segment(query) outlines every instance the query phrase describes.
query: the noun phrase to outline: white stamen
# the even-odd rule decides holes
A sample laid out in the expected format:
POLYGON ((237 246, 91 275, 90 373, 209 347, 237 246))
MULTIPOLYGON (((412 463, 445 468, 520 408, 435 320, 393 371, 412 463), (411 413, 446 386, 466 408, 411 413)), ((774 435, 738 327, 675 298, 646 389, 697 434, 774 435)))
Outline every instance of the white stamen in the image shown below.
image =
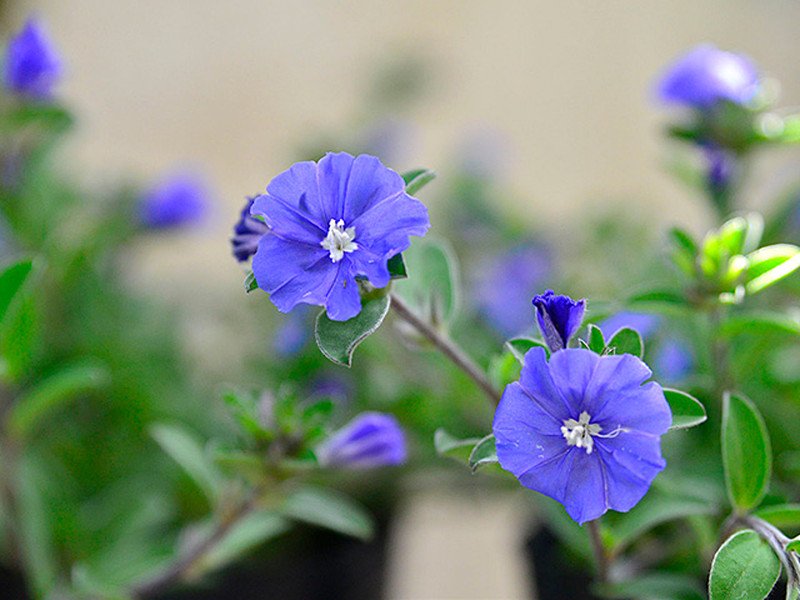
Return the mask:
POLYGON ((354 242, 355 236, 355 227, 350 227, 345 229, 344 222, 341 218, 338 222, 331 218, 329 225, 329 230, 326 237, 319 243, 324 249, 329 251, 331 261, 335 263, 340 261, 344 257, 344 253, 351 253, 358 249, 358 244, 354 242))
POLYGON ((615 437, 623 430, 619 427, 607 435, 601 435, 602 427, 596 424, 590 423, 591 419, 590 415, 584 410, 579 416, 579 420, 570 419, 564 420, 564 424, 561 428, 562 434, 567 442, 568 446, 576 446, 579 448, 584 448, 588 454, 592 454, 594 443, 593 437, 615 437))

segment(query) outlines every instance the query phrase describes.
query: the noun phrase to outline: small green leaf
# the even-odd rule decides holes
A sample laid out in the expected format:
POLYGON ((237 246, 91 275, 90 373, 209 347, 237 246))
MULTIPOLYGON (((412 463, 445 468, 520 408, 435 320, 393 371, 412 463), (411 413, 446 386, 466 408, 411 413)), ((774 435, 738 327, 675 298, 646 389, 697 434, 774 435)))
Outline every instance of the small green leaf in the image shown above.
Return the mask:
POLYGON ((749 263, 746 273, 746 280, 745 289, 748 294, 755 294, 785 278, 800 267, 800 247, 788 244, 777 244, 758 249, 747 256, 749 263))
POLYGON ((588 341, 588 348, 598 354, 604 354, 606 347, 606 343, 601 329, 597 326, 591 323, 588 327, 589 340, 588 341))
POLYGON ((473 473, 474 473, 482 467, 491 464, 497 464, 498 460, 496 448, 495 435, 489 434, 478 442, 474 447, 469 456, 469 466, 473 473))
POLYGON ((0 275, 0 324, 3 321, 10 305, 32 271, 33 264, 31 260, 24 260, 7 267, 0 275))
POLYGON ((362 506, 346 496, 332 491, 314 487, 306 487, 290 494, 280 509, 281 514, 291 519, 315 525, 364 540, 369 540, 374 534, 374 525, 372 517, 362 506))
POLYGON ((704 600, 704 595, 698 585, 695 578, 689 576, 670 573, 652 573, 622 582, 599 584, 593 587, 595 592, 604 598, 626 600, 633 598, 640 600, 704 600))
POLYGON ((522 366, 514 353, 507 351, 502 354, 493 356, 490 361, 487 373, 492 384, 497 388, 502 388, 515 381, 519 380, 522 366))
POLYGON ((203 557, 202 564, 205 570, 217 569, 232 562, 248 553, 267 541, 280 535, 289 529, 290 525, 289 521, 276 513, 264 510, 258 510, 245 516, 234 525, 219 543, 214 545, 211 550, 203 557))
POLYGON ((790 552, 800 553, 800 537, 796 537, 789 541, 786 545, 786 551, 792 551, 790 552))
POLYGON ((385 296, 362 302, 361 312, 353 318, 347 321, 334 321, 328 318, 327 314, 324 309, 316 318, 315 335, 316 341, 322 353, 333 362, 343 366, 350 367, 352 363, 352 356, 357 346, 377 330, 385 318, 390 306, 390 296, 385 296))
POLYGON ((222 488, 222 479, 215 466, 206 454, 201 444, 196 440, 194 436, 182 427, 175 425, 170 425, 161 423, 150 426, 150 434, 166 453, 181 466, 186 473, 205 493, 212 505, 219 496, 222 488))
POLYGON ((458 308, 458 292, 459 288, 457 263, 453 253, 448 244, 428 237, 416 241, 403 253, 409 275, 408 279, 395 282, 394 289, 409 305, 418 317, 436 326, 443 326, 450 322, 458 308))
POLYGON ((108 385, 110 377, 106 367, 94 361, 84 361, 84 362, 65 367, 60 371, 44 379, 17 401, 10 412, 8 425, 11 433, 18 438, 27 438, 43 420, 54 413, 75 398, 83 394, 96 391, 108 385))
POLYGON ((406 185, 406 193, 413 196, 417 192, 421 190, 425 186, 436 178, 436 173, 429 169, 420 168, 404 173, 402 176, 406 185))
POLYGON ((642 339, 640 335, 636 330, 629 328, 622 328, 614 334, 612 338, 607 343, 608 349, 614 349, 616 354, 619 355, 624 353, 633 355, 641 359, 644 354, 644 347, 642 339))
POLYGON ((548 359, 550 356, 550 350, 543 341, 525 337, 517 337, 506 341, 505 346, 522 365, 524 359, 524 355, 531 349, 537 347, 544 348, 548 359))
POLYGON ((678 390, 668 388, 664 388, 663 391, 672 413, 672 423, 670 430, 684 429, 693 427, 706 421, 707 417, 705 408, 700 401, 689 394, 678 390))
POLYGON ((731 503, 740 512, 745 512, 757 506, 766 493, 770 480, 772 458, 769 437, 764 420, 752 402, 743 396, 730 393, 726 393, 723 399, 723 412, 721 437, 723 463, 727 489, 731 503))
POLYGON ((257 289, 258 289, 258 284, 255 277, 253 271, 248 271, 244 281, 244 288, 246 293, 249 293, 257 289))
POLYGON ((482 440, 478 438, 457 439, 442 428, 435 430, 434 439, 434 446, 437 453, 441 456, 453 459, 464 464, 468 464, 473 448, 482 440))
POLYGON ((766 506, 755 511, 753 515, 768 522, 782 530, 800 531, 800 504, 783 504, 777 505, 766 506))
POLYGON ((387 263, 388 270, 392 279, 403 279, 407 278, 407 273, 402 253, 398 253, 389 259, 387 263))
POLYGON ((730 337, 742 334, 748 334, 761 335, 771 333, 783 333, 793 335, 800 335, 800 322, 796 315, 773 312, 760 311, 756 312, 736 314, 727 318, 720 328, 721 334, 730 337))
POLYGON ((688 307, 689 303, 684 295, 677 291, 671 290, 651 290, 651 291, 640 293, 632 296, 628 299, 626 304, 631 307, 638 308, 638 307, 649 308, 653 310, 659 309, 666 310, 682 310, 688 307))
POLYGON ((760 538, 756 532, 751 530, 742 530, 730 537, 718 550, 712 563, 709 584, 710 600, 758 600, 766 598, 774 586, 781 572, 780 562, 768 544, 760 538))

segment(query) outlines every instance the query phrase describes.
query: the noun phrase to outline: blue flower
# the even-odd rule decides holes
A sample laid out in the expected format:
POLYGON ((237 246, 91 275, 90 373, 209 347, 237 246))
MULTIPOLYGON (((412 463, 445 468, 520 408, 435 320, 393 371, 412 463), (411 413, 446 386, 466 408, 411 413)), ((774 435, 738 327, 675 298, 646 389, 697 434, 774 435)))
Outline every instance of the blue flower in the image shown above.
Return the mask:
POLYGON ((661 345, 657 350, 652 363, 655 371, 662 381, 671 383, 684 380, 691 372, 694 367, 695 361, 694 357, 689 347, 683 342, 676 338, 671 337, 663 341, 661 345))
POLYGON ((547 345, 554 353, 567 347, 570 339, 580 327, 584 315, 586 303, 585 299, 576 301, 565 295, 555 295, 552 290, 548 290, 543 294, 534 296, 532 303, 536 307, 538 324, 547 345))
POLYGON ((530 325, 530 309, 527 302, 534 290, 539 289, 543 281, 551 274, 552 262, 549 252, 542 246, 528 243, 519 245, 494 257, 481 266, 474 288, 479 310, 493 327, 503 336, 508 337, 525 331, 530 325))
POLYGON ((623 328, 630 328, 636 330, 644 340, 655 333, 660 324, 661 320, 660 316, 649 314, 624 311, 617 313, 598 324, 607 341, 618 331, 623 328))
POLYGON ((758 90, 759 76, 755 65, 746 56, 723 51, 709 44, 701 44, 682 56, 669 66, 659 82, 658 94, 663 102, 683 105, 703 110, 707 109, 722 100, 743 104, 751 100, 758 90))
POLYGON ((361 414, 318 446, 315 452, 321 466, 358 469, 403 464, 407 458, 405 435, 394 417, 383 413, 367 412, 361 414))
POLYGON ((660 386, 653 382, 642 385, 652 374, 642 361, 632 355, 600 356, 586 349, 567 349, 553 354, 549 364, 543 348, 533 348, 525 355, 520 380, 507 386, 495 414, 493 426, 499 462, 504 469, 515 475, 522 485, 550 497, 563 504, 569 515, 580 524, 599 518, 609 509, 625 512, 634 507, 646 493, 657 474, 666 466, 660 448, 660 437, 671 425, 671 413, 660 386))
POLYGON ((398 174, 384 166, 377 158, 367 155, 353 156, 344 152, 328 154, 318 162, 299 162, 269 182, 266 193, 255 199, 250 213, 263 216, 272 233, 261 238, 252 266, 258 286, 270 294, 271 300, 280 311, 287 312, 300 303, 325 306, 329 317, 343 322, 357 315, 361 309, 359 286, 355 278, 365 278, 375 287, 384 288, 391 280, 386 261, 410 246, 409 235, 425 235, 430 224, 426 207, 419 201, 406 194, 403 180, 398 174))
POLYGON ((41 23, 34 18, 30 18, 19 33, 10 40, 6 53, 4 79, 6 88, 15 94, 37 100, 46 100, 52 96, 53 88, 61 79, 63 68, 61 58, 55 48, 41 23))
POLYGON ((199 175, 188 172, 175 172, 168 175, 147 191, 141 198, 139 204, 139 220, 146 227, 153 229, 166 229, 195 224, 202 220, 206 215, 208 207, 210 194, 206 184, 199 175))
POLYGON ((234 235, 231 239, 234 257, 240 262, 247 261, 256 251, 260 240, 263 235, 269 231, 268 226, 262 221, 252 216, 250 212, 255 198, 250 198, 241 212, 240 217, 234 227, 234 235))

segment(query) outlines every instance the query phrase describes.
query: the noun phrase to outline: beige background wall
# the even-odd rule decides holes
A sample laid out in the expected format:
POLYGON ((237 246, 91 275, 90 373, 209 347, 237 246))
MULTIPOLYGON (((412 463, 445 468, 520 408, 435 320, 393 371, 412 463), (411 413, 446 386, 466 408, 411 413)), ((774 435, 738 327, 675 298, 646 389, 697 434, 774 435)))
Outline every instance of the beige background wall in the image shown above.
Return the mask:
MULTIPOLYGON (((9 3, 5 27, 17 28, 30 10, 36 10, 47 22, 70 67, 63 94, 81 115, 81 132, 73 139, 69 159, 87 181, 101 181, 132 172, 146 180, 181 162, 205 166, 220 195, 214 221, 205 228, 142 248, 137 277, 155 287, 158 280, 185 281, 197 294, 173 296, 173 302, 192 302, 199 315, 194 335, 201 348, 215 340, 215 305, 238 300, 241 273, 228 256, 227 237, 243 196, 260 189, 293 159, 293 150, 317 130, 342 131, 352 125, 371 74, 382 60, 406 51, 431 60, 436 80, 426 100, 401 114, 418 131, 411 163, 441 168, 467 130, 477 125, 496 129, 508 138, 511 160, 505 175, 526 221, 569 229, 571 217, 595 210, 599 203, 629 201, 629 212, 701 228, 706 215, 686 191, 663 173, 664 147, 658 135, 664 116, 649 97, 654 76, 665 63, 694 43, 705 41, 749 53, 765 70, 782 79, 786 104, 800 104, 800 3, 787 0, 490 1, 370 0, 333 2, 258 0, 44 0, 9 3)), ((403 534, 396 559, 395 597, 480 598, 490 589, 506 598, 520 595, 521 576, 463 567, 464 560, 440 562, 458 549, 478 542, 486 556, 498 556, 497 569, 513 569, 516 541, 509 510, 472 510, 474 519, 453 518, 437 496, 410 507, 409 522, 420 525, 403 534)), ((798 153, 784 150, 770 160, 784 178, 798 172, 798 153)), ((763 168, 747 202, 757 205, 776 184, 766 182, 763 168)))

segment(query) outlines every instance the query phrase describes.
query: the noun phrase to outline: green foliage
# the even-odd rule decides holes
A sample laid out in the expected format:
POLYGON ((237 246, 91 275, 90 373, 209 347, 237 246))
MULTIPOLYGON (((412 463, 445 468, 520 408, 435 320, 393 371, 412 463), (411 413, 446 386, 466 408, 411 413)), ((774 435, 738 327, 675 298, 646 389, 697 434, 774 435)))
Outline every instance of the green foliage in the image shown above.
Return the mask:
POLYGON ((641 359, 644 355, 644 345, 641 336, 636 330, 629 328, 623 328, 616 332, 613 336, 607 343, 607 348, 614 351, 615 354, 631 354, 641 359))
POLYGON ((334 321, 328 318, 327 313, 323 310, 317 317, 315 328, 315 336, 317 344, 324 355, 333 362, 342 366, 350 367, 352 363, 352 356, 357 346, 378 329, 388 313, 390 305, 390 296, 384 296, 376 299, 362 301, 362 310, 357 316, 347 321, 334 321))
POLYGON ((481 438, 475 438, 459 439, 453 436, 441 428, 436 430, 434 438, 434 446, 436 451, 440 456, 451 458, 461 463, 465 464, 469 464, 469 459, 476 444, 482 441, 481 438))
POLYGON ((468 460, 470 469, 474 473, 484 466, 498 463, 497 452, 494 434, 489 434, 476 444, 471 452, 468 460))
POLYGON ((606 342, 602 330, 594 324, 590 324, 588 328, 589 337, 588 344, 589 349, 598 354, 603 354, 606 349, 606 342))
POLYGON ((722 444, 722 454, 727 490, 732 505, 741 513, 756 507, 765 495, 768 487, 771 473, 772 457, 769 436, 763 418, 750 400, 741 395, 726 393, 723 402, 723 409, 721 438, 722 444))
POLYGON ((244 288, 246 293, 249 293, 259 288, 255 276, 252 271, 248 271, 244 281, 244 288))
POLYGON ((548 358, 550 357, 550 351, 546 344, 543 341, 525 337, 517 337, 506 341, 505 346, 521 364, 524 362, 524 355, 531 349, 537 347, 543 348, 548 358))
POLYGON ((716 553, 712 564, 709 582, 709 590, 710 600, 757 600, 766 598, 774 586, 781 572, 780 562, 768 544, 760 538, 756 532, 751 530, 742 530, 727 539, 716 553))
MULTIPOLYGON (((291 525, 287 519, 273 511, 259 509, 248 513, 242 518, 235 522, 220 542, 214 545, 210 552, 204 555, 199 566, 204 571, 214 570, 233 562, 267 541, 285 533, 291 525)), ((206 527, 200 533, 207 535, 210 528, 206 527)))
POLYGON ((509 384, 515 381, 519 380, 522 366, 520 361, 515 353, 511 351, 508 351, 491 358, 488 370, 489 379, 495 387, 502 389, 509 384))
POLYGON ((406 172, 402 176, 406 186, 406 193, 413 196, 415 194, 436 178, 436 173, 429 169, 420 168, 406 172))
POLYGON ((603 598, 626 600, 632 598, 639 600, 703 600, 705 596, 694 578, 685 575, 669 573, 654 573, 619 582, 595 585, 593 590, 603 598))
POLYGON ((789 530, 800 531, 800 504, 780 504, 776 505, 765 506, 760 508, 754 512, 755 516, 764 520, 782 530, 789 530))
POLYGON ((705 422, 707 418, 706 410, 702 403, 688 393, 664 387, 663 392, 672 413, 672 423, 670 430, 691 428, 705 422))
POLYGON ((305 487, 290 494, 280 508, 280 514, 290 519, 322 527, 346 535, 368 541, 374 534, 374 523, 369 513, 360 505, 351 499, 343 495, 332 491, 314 487, 305 487))
POLYGON ((407 272, 402 253, 398 253, 389 259, 387 263, 387 267, 391 277, 391 279, 403 279, 407 278, 407 272))

